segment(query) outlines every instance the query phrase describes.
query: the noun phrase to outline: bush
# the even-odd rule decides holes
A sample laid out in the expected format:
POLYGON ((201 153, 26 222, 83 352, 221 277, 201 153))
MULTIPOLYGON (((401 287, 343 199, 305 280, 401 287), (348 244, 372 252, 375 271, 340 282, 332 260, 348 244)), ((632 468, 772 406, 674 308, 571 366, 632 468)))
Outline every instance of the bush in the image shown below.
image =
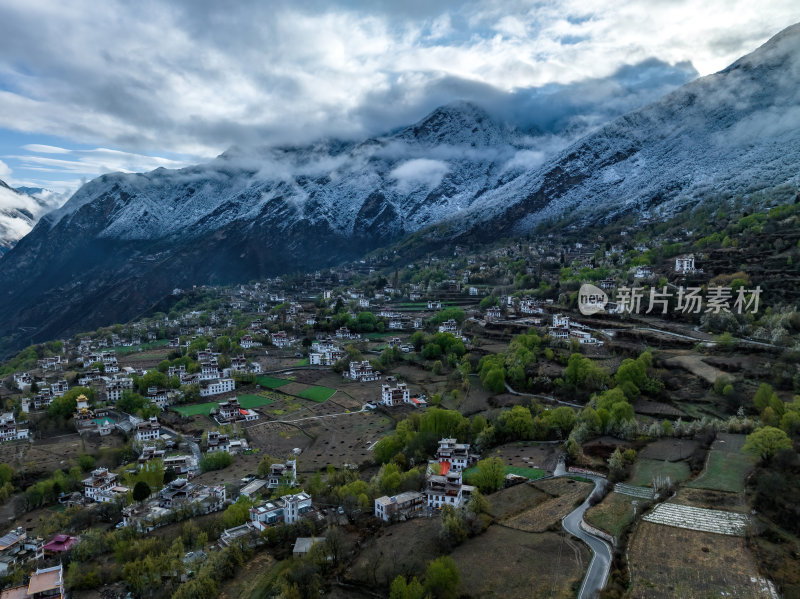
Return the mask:
POLYGON ((503 486, 505 479, 505 465, 501 458, 496 457, 480 460, 477 465, 477 471, 471 476, 471 481, 482 493, 490 493, 499 489, 503 486))
POLYGON ((226 452, 219 451, 204 455, 201 459, 199 465, 201 470, 205 472, 213 470, 217 470, 225 468, 231 464, 233 460, 233 456, 226 452))
POLYGON ((460 575, 457 567, 453 559, 448 556, 444 556, 436 559, 431 562, 426 570, 425 585, 425 590, 435 599, 455 599, 459 595, 457 590, 460 580, 460 575))
POLYGON ((81 454, 77 460, 78 465, 82 471, 87 472, 93 469, 95 465, 95 459, 90 455, 85 454, 81 454))

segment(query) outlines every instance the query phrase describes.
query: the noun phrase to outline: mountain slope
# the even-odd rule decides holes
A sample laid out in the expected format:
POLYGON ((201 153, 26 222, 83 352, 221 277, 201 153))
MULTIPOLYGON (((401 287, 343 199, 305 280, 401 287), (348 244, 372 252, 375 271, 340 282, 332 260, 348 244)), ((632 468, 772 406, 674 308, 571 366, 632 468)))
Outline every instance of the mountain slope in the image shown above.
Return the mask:
POLYGON ((793 25, 724 70, 685 85, 651 105, 621 117, 566 148, 537 169, 486 195, 480 208, 451 224, 451 235, 461 235, 464 230, 510 234, 525 232, 543 219, 571 215, 579 216, 584 223, 613 218, 621 213, 634 212, 657 217, 697 201, 711 192, 732 197, 783 184, 797 186, 800 181, 800 56, 800 25, 793 25))

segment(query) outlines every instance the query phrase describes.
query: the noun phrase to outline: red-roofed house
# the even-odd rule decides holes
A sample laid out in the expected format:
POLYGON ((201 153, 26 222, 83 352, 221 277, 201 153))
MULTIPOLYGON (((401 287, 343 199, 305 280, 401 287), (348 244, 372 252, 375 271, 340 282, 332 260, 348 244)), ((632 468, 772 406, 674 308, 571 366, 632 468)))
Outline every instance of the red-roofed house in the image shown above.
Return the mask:
POLYGON ((44 545, 45 554, 56 555, 68 551, 77 543, 78 539, 68 535, 58 534, 50 541, 44 545))
POLYGON ((237 398, 233 398, 229 400, 218 403, 219 413, 219 420, 225 422, 248 421, 258 420, 259 416, 254 410, 242 408, 237 398))
POLYGON ((453 471, 461 472, 469 467, 473 462, 477 461, 478 456, 469 452, 470 444, 462 444, 456 443, 456 438, 442 438, 439 443, 439 447, 436 454, 435 459, 440 462, 447 462, 453 471))

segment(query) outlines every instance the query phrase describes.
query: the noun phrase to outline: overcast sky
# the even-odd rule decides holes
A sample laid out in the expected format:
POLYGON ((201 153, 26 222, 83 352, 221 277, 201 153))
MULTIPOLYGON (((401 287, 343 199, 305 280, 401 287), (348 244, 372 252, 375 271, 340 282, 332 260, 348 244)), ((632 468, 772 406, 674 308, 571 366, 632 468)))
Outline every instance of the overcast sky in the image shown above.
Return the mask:
POLYGON ((361 138, 416 121, 436 106, 458 99, 474 100, 517 125, 555 133, 597 124, 654 99, 694 77, 714 73, 800 19, 798 0, 638 0, 567 0, 472 2, 429 0, 374 1, 266 2, 73 0, 69 2, 30 0, 0 0, 0 178, 12 185, 44 186, 59 191, 76 189, 81 179, 116 170, 139 171, 197 163, 218 155, 232 145, 298 143, 325 136, 361 138))

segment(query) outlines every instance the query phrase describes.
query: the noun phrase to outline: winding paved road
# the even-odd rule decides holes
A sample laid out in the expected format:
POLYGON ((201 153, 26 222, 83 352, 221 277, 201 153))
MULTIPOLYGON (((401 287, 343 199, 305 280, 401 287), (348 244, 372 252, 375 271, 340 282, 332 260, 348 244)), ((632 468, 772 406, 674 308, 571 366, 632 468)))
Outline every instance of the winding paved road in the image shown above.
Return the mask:
POLYGON ((592 479, 595 484, 595 489, 580 506, 562 519, 562 525, 569 533, 585 542, 592 551, 593 555, 576 599, 592 599, 597 597, 600 591, 604 588, 608 578, 612 559, 612 549, 608 542, 586 532, 579 527, 584 514, 588 508, 590 500, 599 490, 601 486, 608 483, 605 479, 589 475, 581 474, 581 476, 592 479))

